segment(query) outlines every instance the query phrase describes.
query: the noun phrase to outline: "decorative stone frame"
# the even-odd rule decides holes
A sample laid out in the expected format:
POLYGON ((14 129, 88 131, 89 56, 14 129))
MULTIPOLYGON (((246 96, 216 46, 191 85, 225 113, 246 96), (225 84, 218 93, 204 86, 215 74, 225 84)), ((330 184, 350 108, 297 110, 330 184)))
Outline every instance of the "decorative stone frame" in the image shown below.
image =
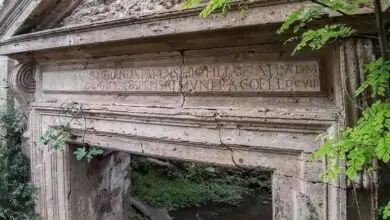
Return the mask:
MULTIPOLYGON (((327 160, 308 163, 308 156, 321 145, 314 138, 320 133, 330 130, 336 137, 339 124, 353 124, 359 114, 348 94, 352 94, 358 81, 365 77, 359 65, 367 62, 373 53, 372 43, 363 40, 347 39, 339 45, 334 45, 322 55, 321 91, 317 92, 252 94, 242 93, 233 97, 215 96, 209 93, 193 94, 181 91, 163 95, 158 93, 145 95, 114 93, 108 95, 86 93, 81 89, 73 91, 78 85, 76 80, 70 82, 68 88, 63 87, 61 92, 54 85, 51 90, 43 89, 42 84, 58 83, 65 78, 43 76, 49 66, 54 76, 61 76, 61 71, 72 73, 97 67, 101 64, 120 65, 124 58, 131 63, 138 59, 144 65, 159 64, 168 57, 171 65, 180 66, 189 61, 213 63, 212 59, 203 59, 202 54, 191 54, 195 59, 186 59, 189 54, 182 48, 203 48, 204 43, 210 48, 261 44, 259 59, 291 59, 286 55, 286 50, 271 44, 285 40, 275 35, 275 27, 285 20, 285 16, 309 2, 281 0, 252 1, 245 17, 237 11, 231 11, 226 19, 219 19, 215 14, 206 20, 198 19, 199 9, 190 10, 148 14, 139 18, 131 17, 116 20, 51 29, 82 1, 78 0, 62 0, 55 3, 51 0, 22 0, 17 3, 9 1, 0 13, 0 27, 3 40, 0 44, 0 53, 21 62, 9 76, 9 85, 29 117, 28 130, 24 135, 28 137, 33 181, 41 189, 37 209, 44 219, 55 220, 69 220, 73 218, 71 208, 74 204, 71 199, 70 168, 74 168, 69 159, 72 154, 67 148, 60 152, 52 151, 37 142, 44 129, 58 127, 58 109, 61 103, 75 100, 82 104, 87 127, 86 132, 82 124, 72 124, 73 131, 78 137, 73 142, 84 141, 114 150, 174 159, 241 167, 266 169, 273 172, 273 192, 274 220, 285 219, 305 220, 312 219, 345 220, 347 216, 345 176, 341 176, 339 180, 330 184, 320 182, 319 175, 323 170, 327 160), (120 56, 141 52, 174 51, 170 53, 146 54, 135 57, 120 56), (148 63, 145 57, 157 58, 148 63), (196 41, 191 38, 204 37, 196 41), (154 45, 147 39, 153 39, 154 45)), ((361 24, 356 18, 356 27, 366 33, 373 32, 374 23, 361 24)), ((364 176, 358 186, 365 189, 364 176)), ((351 23, 350 19, 339 18, 341 22, 351 23)), ((311 60, 313 54, 308 54, 303 60, 311 60)), ((361 14, 366 17, 370 10, 361 14)))
MULTIPOLYGON (((38 143, 39 136, 47 129, 58 127, 61 116, 58 112, 60 105, 67 100, 78 101, 82 104, 83 110, 82 122, 75 121, 70 125, 76 138, 69 143, 85 142, 92 145, 98 145, 107 149, 156 157, 215 164, 225 166, 236 166, 255 169, 264 169, 272 172, 273 213, 275 220, 330 219, 346 219, 346 199, 345 178, 329 185, 324 183, 318 178, 325 165, 323 161, 309 162, 309 155, 321 144, 315 140, 317 135, 326 131, 336 130, 340 120, 340 99, 341 89, 338 66, 329 64, 338 60, 337 50, 331 49, 327 52, 336 56, 324 63, 333 74, 322 80, 331 84, 335 93, 333 106, 325 107, 321 104, 315 104, 317 99, 329 99, 318 96, 311 102, 319 108, 297 107, 284 107, 273 105, 263 108, 238 105, 219 107, 196 107, 193 103, 199 102, 196 96, 184 96, 180 93, 170 96, 156 96, 150 94, 139 100, 133 97, 138 94, 130 94, 130 101, 151 102, 159 99, 167 101, 159 106, 148 103, 143 106, 137 103, 129 105, 127 98, 115 105, 109 104, 109 98, 104 98, 98 103, 90 103, 100 94, 73 92, 65 87, 51 86, 47 73, 56 74, 57 83, 61 82, 61 71, 78 71, 85 61, 91 69, 101 61, 112 67, 112 62, 118 58, 96 60, 62 61, 54 63, 38 60, 36 70, 37 89, 35 93, 35 101, 31 105, 29 123, 31 127, 30 152, 33 182, 40 188, 39 202, 36 209, 45 219, 66 220, 72 219, 71 206, 70 167, 69 158, 72 154, 67 148, 62 151, 50 151, 47 146, 38 143), (64 91, 54 91, 59 87, 64 91)), ((190 62, 194 52, 184 58, 175 54, 167 56, 171 65, 181 64, 182 60, 190 62)), ((263 103, 267 97, 249 96, 249 102, 263 103)), ((142 57, 154 57, 141 55, 141 59, 137 58, 142 65, 149 65, 142 57)), ((165 60, 153 59, 159 66, 165 60)), ((227 98, 212 97, 207 97, 219 101, 227 98)), ((282 96, 278 99, 294 99, 282 96)), ((302 99, 310 99, 310 96, 302 96, 302 99)), ((78 84, 69 84, 75 88, 78 84)))
MULTIPOLYGON (((96 130, 88 132, 76 142, 84 138, 87 143, 94 144, 113 150, 164 158, 216 164, 226 166, 235 166, 266 169, 273 172, 272 179, 273 207, 274 219, 308 219, 312 218, 325 219, 328 212, 332 219, 341 219, 342 216, 331 216, 335 215, 345 215, 331 210, 334 205, 345 201, 343 188, 322 183, 319 179, 319 174, 323 168, 323 163, 319 161, 312 164, 308 162, 309 153, 305 152, 300 149, 292 150, 294 147, 307 145, 307 140, 314 146, 319 145, 314 140, 316 135, 324 131, 322 126, 332 126, 334 118, 324 115, 318 121, 318 113, 299 117, 299 112, 289 118, 278 118, 264 123, 267 117, 259 118, 250 125, 255 131, 240 130, 242 136, 251 135, 268 136, 270 131, 275 132, 275 126, 278 131, 273 135, 285 137, 285 140, 276 141, 275 145, 284 146, 280 148, 267 148, 249 149, 245 146, 239 146, 229 139, 233 133, 238 138, 237 130, 231 127, 231 121, 221 117, 216 124, 213 115, 201 122, 208 128, 196 128, 200 123, 179 123, 183 119, 174 111, 165 115, 165 119, 161 120, 156 119, 156 124, 148 123, 149 129, 159 129, 166 123, 169 128, 181 133, 184 138, 186 132, 193 132, 195 128, 201 135, 209 136, 207 143, 200 143, 189 138, 185 140, 163 140, 166 138, 148 137, 143 135, 123 134, 126 130, 130 130, 139 123, 145 123, 145 117, 154 113, 142 112, 143 116, 136 116, 137 112, 132 115, 124 115, 120 108, 111 109, 109 114, 93 110, 88 106, 84 106, 88 125, 93 125, 96 130), (89 115, 90 112, 105 117, 119 117, 115 120, 121 120, 117 130, 108 128, 102 123, 109 123, 114 127, 119 121, 103 120, 89 115), (172 120, 184 127, 172 128, 172 120), (301 129, 315 120, 311 128, 301 129), (293 135, 289 135, 285 132, 298 132, 293 135), (127 117, 134 117, 136 122, 128 119, 127 117), (289 128, 282 128, 283 124, 289 128)), ((72 219, 69 210, 72 202, 67 199, 70 192, 69 183, 69 171, 68 157, 73 154, 66 150, 62 152, 48 151, 47 146, 37 146, 33 147, 31 153, 34 181, 40 188, 40 202, 37 210, 47 219, 72 219)), ((36 143, 38 136, 47 128, 59 125, 54 121, 58 120, 57 105, 41 106, 36 105, 31 116, 35 127, 32 141, 36 143)), ((73 125, 74 131, 79 131, 78 134, 83 135, 82 126, 73 125)), ((201 113, 211 115, 215 112, 206 112, 201 113)), ((244 123, 245 119, 241 119, 236 121, 244 123)), ((259 138, 259 143, 266 141, 259 138)), ((197 120, 195 115, 193 120, 197 120)))

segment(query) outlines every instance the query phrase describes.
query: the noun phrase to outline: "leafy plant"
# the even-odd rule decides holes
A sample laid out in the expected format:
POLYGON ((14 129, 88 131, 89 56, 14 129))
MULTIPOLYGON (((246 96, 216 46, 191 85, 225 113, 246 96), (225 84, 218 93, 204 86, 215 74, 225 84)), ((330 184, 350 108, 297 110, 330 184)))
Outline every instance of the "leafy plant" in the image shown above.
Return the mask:
MULTIPOLYGON (((59 113, 66 118, 70 118, 64 123, 62 122, 60 126, 56 129, 49 129, 44 132, 39 138, 39 143, 46 145, 52 149, 56 150, 60 150, 64 149, 67 145, 67 141, 73 136, 71 132, 71 128, 70 126, 73 121, 78 118, 82 117, 83 112, 82 107, 83 106, 76 102, 72 102, 67 104, 60 107, 59 113)), ((104 149, 94 146, 87 148, 85 143, 81 143, 75 150, 74 154, 78 160, 86 159, 89 163, 95 156, 101 155, 104 153, 104 149)))
POLYGON ((6 135, 0 141, 0 219, 5 220, 27 220, 38 219, 34 211, 34 208, 37 197, 37 189, 30 181, 30 172, 29 161, 22 151, 21 143, 21 139, 25 122, 25 118, 19 109, 14 109, 12 105, 4 107, 5 111, 0 114, 0 123, 1 127, 5 128, 6 135))
POLYGON ((383 219, 389 219, 390 217, 390 202, 388 202, 384 208, 383 211, 383 219))
MULTIPOLYGON (((354 127, 348 127, 339 131, 340 137, 337 138, 329 135, 322 136, 324 143, 319 150, 312 155, 312 159, 314 160, 326 157, 328 162, 326 170, 322 175, 324 181, 328 181, 337 179, 342 169, 340 161, 346 160, 346 173, 348 178, 352 180, 356 178, 359 173, 366 169, 369 175, 378 168, 373 166, 375 159, 387 164, 390 160, 390 103, 386 91, 389 91, 390 69, 390 63, 387 59, 388 48, 381 48, 382 57, 371 63, 363 66, 367 74, 367 80, 356 90, 356 95, 359 95, 366 91, 370 93, 375 103, 363 110, 362 116, 357 122, 354 127)), ((351 36, 355 31, 351 28, 343 24, 327 25, 321 28, 305 30, 300 36, 291 39, 299 41, 294 52, 307 48, 315 50, 322 48, 328 43, 336 39, 351 36)), ((328 12, 336 11, 346 15, 357 11, 361 5, 365 5, 369 1, 361 0, 346 1, 344 0, 326 0, 320 2, 320 6, 330 11, 328 12)), ((299 23, 298 28, 294 28, 294 34, 301 28, 306 26, 310 19, 302 19, 309 14, 302 13, 302 9, 292 13, 278 32, 282 33, 291 27, 294 23, 299 23)), ((383 218, 386 219, 390 218, 390 202, 383 208, 383 218)), ((386 39, 381 38, 380 33, 378 34, 382 45, 387 45, 386 39)), ((316 19, 326 15, 317 13, 313 18, 316 19)), ((376 13, 381 13, 376 7, 376 13)), ((379 29, 378 32, 383 31, 379 29)))
POLYGON ((312 155, 313 160, 321 158, 326 156, 328 160, 328 165, 327 169, 323 175, 324 181, 328 181, 337 178, 341 169, 339 162, 341 160, 346 160, 347 166, 347 172, 348 178, 352 179, 356 178, 357 174, 365 168, 367 168, 372 171, 372 165, 373 159, 377 157, 384 162, 388 163, 390 159, 390 106, 390 102, 384 102, 378 101, 369 108, 364 111, 356 126, 352 128, 346 128, 341 131, 341 137, 337 139, 328 136, 327 140, 321 148, 312 155))
POLYGON ((360 87, 357 91, 357 95, 359 95, 364 92, 364 91, 370 87, 372 88, 372 95, 374 98, 386 96, 385 92, 388 85, 388 83, 390 79, 390 61, 384 61, 383 58, 380 58, 375 61, 369 64, 364 65, 364 70, 370 73, 367 78, 367 79, 360 87))
POLYGON ((74 153, 76 156, 77 160, 81 160, 85 159, 89 162, 96 156, 102 155, 104 152, 105 151, 97 146, 93 146, 89 148, 83 147, 78 147, 74 153))
POLYGON ((40 136, 39 141, 40 143, 48 146, 53 149, 58 150, 64 149, 66 145, 66 141, 68 140, 71 135, 68 131, 62 130, 58 130, 48 129, 40 136))
POLYGON ((303 33, 301 37, 293 37, 288 40, 288 42, 291 41, 300 40, 293 52, 293 54, 296 52, 305 48, 319 49, 322 48, 328 43, 333 40, 339 39, 340 38, 344 38, 352 35, 355 31, 351 28, 345 25, 336 24, 334 25, 327 25, 321 28, 319 28, 315 30, 309 30, 304 33, 303 33))
MULTIPOLYGON (((339 137, 335 137, 329 134, 320 135, 324 142, 320 149, 312 155, 312 159, 314 160, 326 157, 328 162, 326 171, 322 175, 324 181, 329 181, 337 178, 342 170, 340 161, 346 160, 347 175, 349 179, 353 179, 357 177, 358 173, 366 169, 369 175, 378 168, 372 165, 374 161, 378 160, 386 164, 390 162, 390 103, 389 98, 390 90, 389 86, 390 78, 390 71, 389 50, 386 35, 389 31, 384 29, 380 0, 368 1, 370 0, 313 0, 314 6, 299 9, 291 14, 280 27, 277 33, 282 34, 290 30, 294 36, 287 40, 287 42, 297 41, 297 43, 293 53, 306 49, 318 50, 322 48, 327 44, 335 40, 351 36, 355 34, 355 30, 344 24, 328 24, 318 28, 310 28, 309 23, 316 20, 327 17, 332 13, 336 12, 344 16, 348 16, 357 12, 363 6, 370 6, 369 3, 374 3, 377 26, 378 38, 382 57, 371 63, 364 65, 363 68, 367 74, 367 80, 356 90, 356 95, 360 95, 364 92, 370 93, 373 101, 372 105, 365 108, 360 119, 359 119, 354 127, 346 127, 339 131, 339 137)), ((205 17, 219 8, 210 6, 204 8, 199 16, 205 17)), ((390 201, 383 209, 383 219, 390 219, 390 201)), ((221 0, 211 0, 207 5, 221 5, 221 0)))

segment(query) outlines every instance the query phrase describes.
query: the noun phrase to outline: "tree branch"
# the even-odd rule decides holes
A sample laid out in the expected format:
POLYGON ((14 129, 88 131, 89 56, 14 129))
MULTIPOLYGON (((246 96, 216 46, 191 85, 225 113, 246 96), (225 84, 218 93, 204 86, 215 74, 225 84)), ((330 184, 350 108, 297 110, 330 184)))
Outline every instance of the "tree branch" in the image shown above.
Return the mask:
MULTIPOLYGON (((378 33, 380 48, 381 55, 384 61, 387 61, 388 59, 388 44, 387 39, 386 32, 383 20, 383 14, 382 10, 381 1, 380 0, 376 0, 374 1, 375 9, 376 21, 378 32, 378 33)), ((387 93, 387 97, 390 98, 390 80, 388 83, 387 93)))
POLYGON ((383 20, 383 14, 380 0, 375 0, 374 2, 375 8, 376 22, 378 31, 378 35, 379 39, 381 56, 382 56, 383 60, 388 60, 388 51, 387 53, 388 45, 386 35, 386 33, 383 20))

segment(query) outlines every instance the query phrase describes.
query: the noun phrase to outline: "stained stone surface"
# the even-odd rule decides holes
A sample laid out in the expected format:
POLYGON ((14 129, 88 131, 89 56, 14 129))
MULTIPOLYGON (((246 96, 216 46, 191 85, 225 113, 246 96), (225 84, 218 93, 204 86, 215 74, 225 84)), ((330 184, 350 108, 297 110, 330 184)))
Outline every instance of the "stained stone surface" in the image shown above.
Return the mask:
POLYGON ((116 152, 106 156, 96 158, 89 163, 85 161, 77 161, 74 157, 70 157, 71 163, 71 176, 70 197, 72 201, 72 220, 122 220, 129 219, 130 215, 129 211, 130 207, 130 172, 129 167, 131 158, 129 153, 124 153, 116 152))
POLYGON ((195 65, 160 67, 130 68, 100 69, 74 72, 56 75, 48 73, 43 76, 43 90, 48 92, 73 91, 97 92, 99 91, 151 93, 164 92, 178 92, 182 91, 191 93, 208 92, 220 93, 221 92, 237 93, 244 92, 320 92, 320 88, 319 67, 317 62, 313 61, 292 61, 288 62, 264 62, 237 64, 227 64, 195 65), (68 82, 70 78, 74 83, 68 82))
MULTIPOLYGON (((349 52, 335 44, 318 52, 306 51, 290 57, 291 50, 281 44, 285 40, 274 34, 276 23, 283 21, 288 13, 303 5, 297 2, 265 1, 263 6, 252 4, 246 16, 238 16, 238 11, 224 19, 201 19, 190 13, 174 13, 181 8, 182 1, 84 0, 77 8, 78 1, 62 1, 63 5, 74 2, 68 11, 75 9, 61 24, 67 27, 19 36, 0 45, 0 52, 17 58, 21 65, 12 72, 13 79, 35 79, 36 85, 26 90, 24 81, 13 80, 9 86, 20 94, 29 109, 29 141, 33 182, 40 188, 37 210, 45 220, 98 219, 125 219, 127 215, 125 207, 130 207, 124 199, 130 185, 127 167, 133 154, 228 166, 262 169, 272 172, 273 220, 329 219, 346 220, 346 189, 343 175, 339 182, 328 184, 322 183, 319 175, 324 169, 324 161, 309 162, 310 154, 321 146, 316 137, 327 130, 336 134, 345 117, 344 75, 346 70, 358 70, 355 65, 360 56, 345 56, 349 52), (118 152, 95 160, 90 164, 76 160, 71 150, 52 151, 38 141, 41 134, 48 128, 56 128, 67 119, 57 110, 70 102, 78 103, 82 108, 83 117, 73 120, 70 126, 74 135, 73 143, 86 143, 118 152), (69 26, 90 23, 95 24, 73 27, 69 26)), ((350 48, 358 50, 358 45, 353 43, 350 48)))
POLYGON ((142 15, 147 15, 177 10, 181 10, 181 4, 183 0, 84 0, 73 12, 72 14, 64 19, 62 25, 66 26, 84 23, 88 23, 100 21, 110 20, 114 20, 122 18, 134 17, 138 17, 142 15))

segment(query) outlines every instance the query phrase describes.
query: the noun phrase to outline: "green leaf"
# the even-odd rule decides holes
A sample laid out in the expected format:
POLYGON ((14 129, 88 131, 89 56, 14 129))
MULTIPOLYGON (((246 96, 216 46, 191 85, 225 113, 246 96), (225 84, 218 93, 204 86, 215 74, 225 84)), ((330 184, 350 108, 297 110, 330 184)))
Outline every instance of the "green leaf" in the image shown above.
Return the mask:
POLYGON ((93 146, 92 148, 91 146, 90 153, 92 156, 102 155, 104 152, 104 150, 103 149, 96 146, 93 146))
POLYGON ((363 69, 368 73, 367 78, 364 83, 360 86, 356 92, 356 96, 361 94, 369 88, 371 89, 373 99, 374 98, 378 97, 383 97, 386 95, 385 92, 388 87, 388 82, 390 79, 390 61, 386 61, 386 62, 381 58, 380 58, 375 61, 369 64, 363 65, 363 69))
POLYGON ((277 34, 281 34, 283 33, 290 28, 293 24, 297 22, 303 13, 303 8, 302 8, 295 11, 289 16, 287 18, 279 29, 278 28, 277 34))
POLYGON ((389 201, 385 207, 384 206, 383 215, 383 219, 390 219, 390 203, 389 201))
POLYGON ((327 25, 323 27, 316 29, 315 30, 311 29, 303 33, 300 41, 295 48, 293 52, 293 54, 303 49, 308 48, 312 49, 313 50, 317 50, 322 48, 329 42, 340 38, 344 38, 352 35, 352 34, 356 31, 351 28, 347 26, 343 25, 327 25))
POLYGON ((82 160, 87 155, 87 151, 85 147, 79 147, 79 149, 78 147, 74 153, 76 156, 77 160, 82 160))

